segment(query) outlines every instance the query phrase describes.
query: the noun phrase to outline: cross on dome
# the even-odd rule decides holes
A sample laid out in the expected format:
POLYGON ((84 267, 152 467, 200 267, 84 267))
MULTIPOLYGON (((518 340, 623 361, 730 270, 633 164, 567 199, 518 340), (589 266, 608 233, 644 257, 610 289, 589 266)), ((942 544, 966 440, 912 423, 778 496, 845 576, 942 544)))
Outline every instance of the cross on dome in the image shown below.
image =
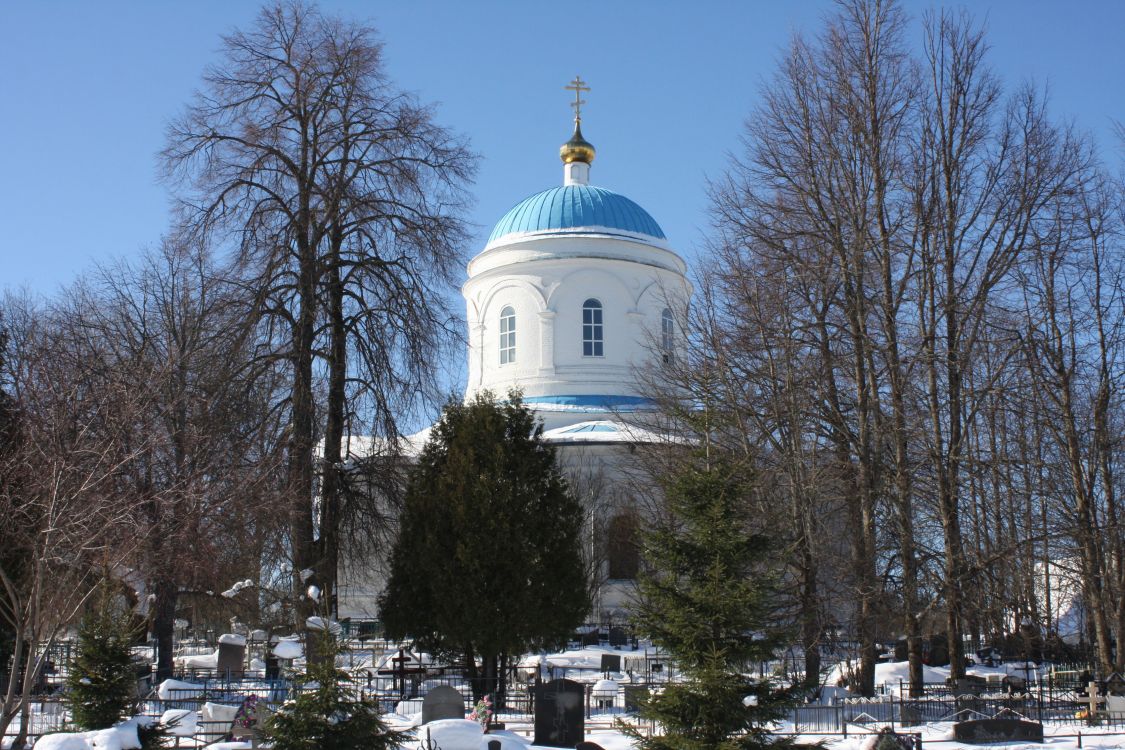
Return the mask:
POLYGON ((576 75, 575 79, 563 89, 574 91, 575 99, 571 104, 575 111, 575 122, 581 122, 581 106, 587 102, 581 98, 581 94, 591 90, 587 84, 582 80, 580 76, 576 75))
POLYGON ((571 104, 575 111, 574 124, 574 132, 570 140, 560 148, 560 157, 564 164, 564 185, 586 185, 589 181, 589 170, 596 153, 594 147, 583 138, 581 131, 581 106, 586 103, 581 97, 582 93, 590 91, 590 87, 578 75, 563 89, 574 92, 574 100, 571 104))

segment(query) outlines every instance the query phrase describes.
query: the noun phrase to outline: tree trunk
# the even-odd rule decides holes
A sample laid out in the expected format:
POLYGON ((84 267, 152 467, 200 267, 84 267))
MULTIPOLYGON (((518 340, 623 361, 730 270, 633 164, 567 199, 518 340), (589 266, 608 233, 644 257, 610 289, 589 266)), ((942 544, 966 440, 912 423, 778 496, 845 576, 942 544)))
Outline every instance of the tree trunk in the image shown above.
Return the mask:
POLYGON ((155 678, 158 683, 173 676, 174 666, 173 656, 174 650, 174 624, 178 595, 178 587, 174 581, 162 577, 155 582, 153 588, 154 595, 152 628, 157 647, 157 660, 155 678))
POLYGON ((320 552, 318 575, 323 587, 325 601, 331 613, 338 613, 338 598, 337 583, 340 565, 340 521, 344 487, 345 458, 343 454, 343 445, 346 417, 347 336, 344 317, 344 289, 339 262, 339 237, 332 237, 333 249, 327 283, 330 348, 327 364, 329 372, 321 488, 320 495, 320 552))
POLYGON ((306 596, 305 570, 313 570, 316 562, 313 521, 313 488, 315 436, 315 406, 313 388, 313 351, 317 313, 316 286, 317 274, 314 250, 305 239, 299 252, 299 310, 293 337, 293 382, 289 447, 288 487, 291 505, 290 524, 294 570, 293 581, 295 625, 302 629, 306 619, 316 611, 316 603, 306 596))

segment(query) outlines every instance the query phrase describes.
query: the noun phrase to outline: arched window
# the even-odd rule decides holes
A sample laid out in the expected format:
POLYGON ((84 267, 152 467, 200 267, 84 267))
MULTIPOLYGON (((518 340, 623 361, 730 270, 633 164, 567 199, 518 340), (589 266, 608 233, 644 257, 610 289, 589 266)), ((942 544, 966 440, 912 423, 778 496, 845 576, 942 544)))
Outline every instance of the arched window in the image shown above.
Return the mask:
POLYGON ((606 551, 608 567, 607 579, 632 580, 636 578, 640 567, 640 558, 637 535, 637 518, 634 512, 626 512, 615 516, 609 521, 606 537, 607 546, 606 551))
POLYGON ((516 351, 516 321, 514 309, 510 306, 505 306, 500 313, 500 338, 499 342, 500 358, 500 364, 507 364, 515 361, 516 351))
POLYGON ((583 356, 599 357, 604 356, 603 321, 603 311, 601 303, 595 299, 587 299, 583 305, 583 356))
POLYGON ((672 314, 670 310, 666 308, 662 311, 661 318, 661 337, 662 359, 665 364, 671 363, 674 358, 675 343, 674 336, 674 322, 672 314))

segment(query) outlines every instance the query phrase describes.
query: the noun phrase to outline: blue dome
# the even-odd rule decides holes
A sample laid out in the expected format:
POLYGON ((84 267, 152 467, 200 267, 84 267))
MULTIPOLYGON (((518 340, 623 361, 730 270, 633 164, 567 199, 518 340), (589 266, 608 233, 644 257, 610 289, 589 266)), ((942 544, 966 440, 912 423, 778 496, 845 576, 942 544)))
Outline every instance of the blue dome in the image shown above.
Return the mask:
POLYGON ((489 244, 509 234, 594 227, 646 235, 665 240, 665 235, 658 224, 646 211, 633 201, 612 191, 587 185, 568 185, 549 189, 528 197, 508 211, 495 226, 489 238, 489 244))

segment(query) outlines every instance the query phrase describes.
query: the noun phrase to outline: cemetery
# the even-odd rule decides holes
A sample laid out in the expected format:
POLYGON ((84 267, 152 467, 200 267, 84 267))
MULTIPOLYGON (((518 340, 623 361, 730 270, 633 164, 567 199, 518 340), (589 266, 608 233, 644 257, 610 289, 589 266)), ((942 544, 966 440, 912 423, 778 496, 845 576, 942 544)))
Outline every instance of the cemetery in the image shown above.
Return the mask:
MULTIPOLYGON (((340 684, 350 693, 377 702, 391 728, 408 733, 406 747, 422 750, 522 750, 527 747, 622 750, 629 745, 619 721, 648 733, 656 729, 636 714, 636 701, 680 679, 674 660, 645 640, 593 625, 576 634, 566 650, 528 655, 510 665, 501 694, 488 696, 487 706, 474 705, 472 687, 461 669, 410 650, 410 645, 372 637, 346 638, 333 659, 340 684)), ((927 667, 924 694, 912 696, 903 678, 905 663, 880 663, 878 695, 866 699, 826 683, 819 698, 792 707, 774 731, 807 742, 827 741, 829 748, 962 748, 1001 742, 1036 743, 1081 742, 1083 747, 1116 747, 1125 741, 1125 692, 1117 675, 1080 684, 1049 666, 1023 662, 969 668, 969 678, 951 685, 947 669, 927 667)), ((217 636, 214 648, 190 641, 182 645, 175 677, 151 685, 143 648, 133 649, 138 671, 135 718, 100 734, 66 732, 68 707, 58 688, 66 679, 67 649, 60 643, 51 662, 56 665, 32 707, 32 734, 40 748, 71 750, 135 747, 137 726, 163 725, 171 747, 243 750, 259 746, 258 725, 295 696, 316 688, 301 681, 308 657, 306 645, 327 622, 313 617, 308 631, 283 637, 259 631, 217 636)), ((764 680, 783 671, 781 660, 755 667, 764 680)), ((835 667, 836 675, 848 670, 845 660, 835 667)))

